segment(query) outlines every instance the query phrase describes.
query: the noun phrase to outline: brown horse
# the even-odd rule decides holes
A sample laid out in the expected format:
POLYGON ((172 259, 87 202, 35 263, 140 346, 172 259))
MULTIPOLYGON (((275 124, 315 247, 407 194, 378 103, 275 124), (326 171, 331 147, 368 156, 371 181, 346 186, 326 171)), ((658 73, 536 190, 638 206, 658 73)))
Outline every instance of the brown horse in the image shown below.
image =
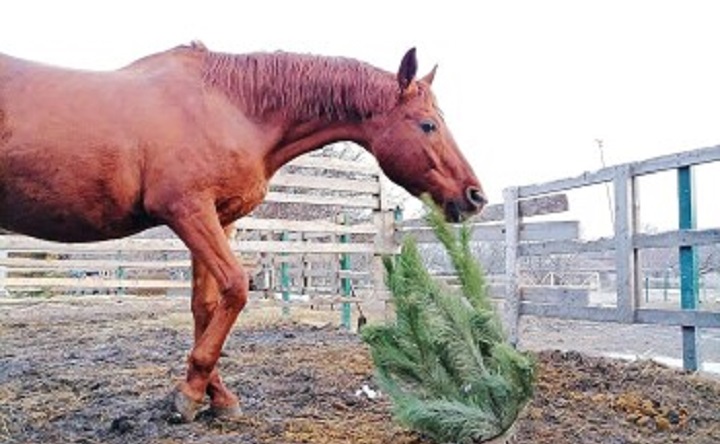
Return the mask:
POLYGON ((427 192, 453 222, 480 211, 486 200, 481 186, 448 131, 430 88, 436 70, 416 81, 417 62, 413 48, 404 57, 396 75, 355 60, 283 53, 234 55, 211 52, 197 42, 144 58, 112 73, 65 70, 0 55, 0 227, 39 238, 65 242, 84 242, 123 237, 160 224, 168 225, 186 244, 193 257, 192 310, 195 322, 195 343, 188 359, 187 377, 177 388, 172 402, 183 420, 191 421, 208 394, 212 411, 219 416, 239 414, 239 399, 225 387, 216 367, 224 341, 247 300, 248 277, 230 249, 226 237, 229 225, 255 208, 265 197, 269 180, 280 167, 297 156, 341 139, 358 143, 375 156, 387 176, 416 196, 427 192))

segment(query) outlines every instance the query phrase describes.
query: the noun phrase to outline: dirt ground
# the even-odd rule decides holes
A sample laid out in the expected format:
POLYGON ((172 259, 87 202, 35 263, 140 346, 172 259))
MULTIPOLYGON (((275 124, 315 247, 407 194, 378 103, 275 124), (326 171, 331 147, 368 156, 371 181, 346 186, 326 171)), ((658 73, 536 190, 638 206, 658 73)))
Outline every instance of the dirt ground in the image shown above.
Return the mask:
MULTIPOLYGON (((365 385, 375 389, 369 355, 357 335, 338 330, 325 313, 293 310, 291 320, 279 321, 279 307, 250 306, 227 343, 220 367, 227 383, 241 397, 244 415, 236 421, 219 421, 203 414, 192 424, 173 424, 168 421, 166 396, 184 372, 184 358, 191 345, 191 321, 185 299, 83 298, 70 301, 57 299, 28 301, 0 300, 0 443, 374 443, 425 444, 430 442, 392 423, 388 397, 370 398, 357 392, 365 385)), ((619 444, 642 443, 682 443, 707 444, 720 442, 720 380, 685 373, 648 361, 629 362, 558 350, 536 352, 540 373, 535 397, 518 423, 514 443, 596 443, 619 444)), ((598 339, 597 326, 585 325, 573 329, 570 324, 524 323, 526 349, 567 348, 573 335, 598 339)), ((641 347, 659 348, 641 342, 641 347)))

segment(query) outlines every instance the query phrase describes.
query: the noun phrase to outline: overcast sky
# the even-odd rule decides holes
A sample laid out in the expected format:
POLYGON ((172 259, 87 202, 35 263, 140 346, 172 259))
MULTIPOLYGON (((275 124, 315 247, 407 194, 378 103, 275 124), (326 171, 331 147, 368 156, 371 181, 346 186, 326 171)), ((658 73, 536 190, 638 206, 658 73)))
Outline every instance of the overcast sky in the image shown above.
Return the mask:
MULTIPOLYGON (((131 1, 111 2, 69 0, 61 1, 19 0, 3 4, 0 28, 0 51, 13 55, 77 68, 114 69, 142 56, 199 38, 211 49, 233 52, 284 50, 356 57, 388 70, 395 70, 404 51, 416 45, 422 75, 436 63, 440 65, 434 88, 451 130, 494 201, 499 201, 503 188, 575 175, 601 167, 597 140, 602 139, 607 165, 679 151, 720 144, 720 3, 691 1, 445 1, 253 1, 131 1)), ((610 219, 603 191, 589 195, 582 203, 589 225, 610 219)), ((646 198, 659 214, 674 205, 674 196, 646 198)))

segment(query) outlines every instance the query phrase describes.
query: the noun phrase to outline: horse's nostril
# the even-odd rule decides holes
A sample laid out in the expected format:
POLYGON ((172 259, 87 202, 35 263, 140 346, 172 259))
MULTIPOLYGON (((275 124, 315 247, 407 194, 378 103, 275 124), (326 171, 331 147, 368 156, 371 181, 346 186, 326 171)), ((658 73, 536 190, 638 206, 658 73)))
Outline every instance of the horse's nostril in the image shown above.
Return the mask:
POLYGON ((474 187, 468 187, 466 190, 466 194, 469 201, 479 209, 486 205, 488 201, 486 197, 480 188, 474 187))

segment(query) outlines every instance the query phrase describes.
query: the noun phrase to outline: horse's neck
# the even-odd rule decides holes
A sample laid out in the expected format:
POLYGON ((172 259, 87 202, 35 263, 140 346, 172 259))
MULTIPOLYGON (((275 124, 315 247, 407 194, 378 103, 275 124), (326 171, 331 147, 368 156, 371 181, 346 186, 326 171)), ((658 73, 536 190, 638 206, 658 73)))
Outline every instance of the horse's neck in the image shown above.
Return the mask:
POLYGON ((318 120, 292 125, 285 131, 280 141, 274 146, 266 157, 267 170, 271 175, 284 165, 300 155, 316 150, 333 143, 341 141, 351 141, 367 148, 368 144, 363 129, 363 124, 359 122, 345 122, 341 121, 329 123, 318 120))
POLYGON ((277 129, 278 137, 266 154, 266 167, 270 175, 294 158, 333 142, 345 140, 356 142, 363 146, 369 146, 362 130, 368 117, 388 112, 396 105, 398 90, 397 82, 393 74, 350 59, 321 57, 292 54, 267 54, 233 55, 207 52, 202 80, 205 84, 221 91, 249 117, 256 121, 262 121, 273 135, 277 129))

